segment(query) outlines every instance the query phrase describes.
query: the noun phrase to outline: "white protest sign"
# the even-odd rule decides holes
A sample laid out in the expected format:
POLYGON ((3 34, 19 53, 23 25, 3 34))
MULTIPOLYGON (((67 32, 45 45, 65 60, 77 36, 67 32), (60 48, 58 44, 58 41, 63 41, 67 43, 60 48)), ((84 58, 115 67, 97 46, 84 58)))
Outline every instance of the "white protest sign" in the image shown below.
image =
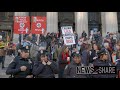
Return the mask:
POLYGON ((62 37, 64 38, 64 44, 66 45, 70 45, 75 44, 75 41, 74 36, 66 36, 62 37))
POLYGON ((61 26, 62 34, 73 34, 72 26, 63 26, 62 28, 61 26))
POLYGON ((65 46, 66 45, 71 45, 75 44, 75 39, 74 38, 72 26, 65 26, 61 27, 61 28, 63 36, 65 46))

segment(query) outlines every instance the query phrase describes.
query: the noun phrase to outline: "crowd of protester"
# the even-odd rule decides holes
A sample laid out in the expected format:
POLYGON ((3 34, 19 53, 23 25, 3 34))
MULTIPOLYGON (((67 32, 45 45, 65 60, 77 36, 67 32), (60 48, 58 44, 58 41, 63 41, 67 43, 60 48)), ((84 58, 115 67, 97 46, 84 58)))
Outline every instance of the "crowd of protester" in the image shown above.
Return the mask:
MULTIPOLYGON (((11 75, 11 77, 18 78, 55 78, 55 75, 58 74, 58 78, 119 78, 120 62, 120 35, 119 33, 115 33, 107 32, 106 36, 102 37, 101 33, 99 31, 95 33, 91 33, 89 36, 84 30, 83 33, 82 33, 79 38, 78 35, 75 31, 74 33, 75 43, 76 44, 68 46, 64 44, 63 36, 58 33, 47 33, 47 35, 41 35, 39 36, 39 40, 36 39, 38 39, 36 35, 27 35, 22 39, 24 40, 18 43, 19 44, 9 43, 7 48, 5 47, 0 47, 0 58, 2 58, 6 55, 2 55, 1 52, 2 50, 6 51, 7 49, 7 54, 11 56, 12 55, 14 55, 14 60, 10 63, 6 72, 7 75, 11 75), (96 74, 96 75, 77 74, 76 71, 76 67, 78 66, 116 66, 117 68, 117 73, 112 75, 105 74, 103 75, 96 74), (116 58, 113 58, 113 54, 114 56, 115 54, 116 58)), ((3 61, 5 61, 1 59, 1 63, 3 61)), ((3 66, 1 67, 4 67, 4 63, 3 66)))

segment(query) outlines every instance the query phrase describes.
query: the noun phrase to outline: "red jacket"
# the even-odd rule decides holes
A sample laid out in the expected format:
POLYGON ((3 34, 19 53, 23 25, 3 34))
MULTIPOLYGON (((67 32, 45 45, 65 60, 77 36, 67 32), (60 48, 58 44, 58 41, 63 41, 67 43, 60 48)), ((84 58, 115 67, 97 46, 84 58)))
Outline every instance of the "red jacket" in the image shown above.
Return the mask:
MULTIPOLYGON (((62 56, 62 60, 67 60, 67 57, 69 57, 69 51, 68 53, 64 53, 63 51, 62 56)), ((69 61, 68 64, 70 63, 69 61)))

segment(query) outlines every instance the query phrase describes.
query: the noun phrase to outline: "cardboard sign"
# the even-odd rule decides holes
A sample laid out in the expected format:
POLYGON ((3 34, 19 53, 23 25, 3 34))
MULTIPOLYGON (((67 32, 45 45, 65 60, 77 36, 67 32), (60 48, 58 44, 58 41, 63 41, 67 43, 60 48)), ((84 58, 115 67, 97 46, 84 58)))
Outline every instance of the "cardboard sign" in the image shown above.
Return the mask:
POLYGON ((62 37, 64 38, 64 44, 66 45, 70 45, 75 44, 75 41, 74 36, 66 36, 62 37))
POLYGON ((31 27, 32 32, 30 33, 35 34, 45 34, 46 28, 46 17, 34 16, 32 16, 32 20, 31 27))
POLYGON ((72 26, 65 26, 61 27, 61 28, 63 36, 65 46, 66 45, 71 45, 75 44, 75 41, 73 31, 72 26))
POLYGON ((72 26, 63 26, 62 28, 61 26, 62 34, 73 34, 72 26))
POLYGON ((28 16, 14 16, 14 33, 17 34, 29 34, 30 28, 30 17, 28 16))

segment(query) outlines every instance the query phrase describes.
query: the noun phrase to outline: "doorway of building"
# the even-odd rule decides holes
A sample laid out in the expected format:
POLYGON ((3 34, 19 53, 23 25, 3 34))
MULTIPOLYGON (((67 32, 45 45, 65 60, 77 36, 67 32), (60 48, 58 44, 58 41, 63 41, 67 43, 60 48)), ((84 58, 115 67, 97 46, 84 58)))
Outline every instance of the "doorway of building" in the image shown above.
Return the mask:
POLYGON ((62 26, 72 26, 74 32, 75 30, 75 17, 74 12, 58 12, 58 30, 60 34, 58 35, 60 36, 62 34, 61 29, 62 26))
POLYGON ((95 33, 99 31, 100 31, 101 35, 102 33, 101 24, 102 26, 101 21, 101 12, 88 12, 88 32, 89 30, 88 35, 89 33, 88 37, 91 33, 91 31, 94 31, 95 33))

